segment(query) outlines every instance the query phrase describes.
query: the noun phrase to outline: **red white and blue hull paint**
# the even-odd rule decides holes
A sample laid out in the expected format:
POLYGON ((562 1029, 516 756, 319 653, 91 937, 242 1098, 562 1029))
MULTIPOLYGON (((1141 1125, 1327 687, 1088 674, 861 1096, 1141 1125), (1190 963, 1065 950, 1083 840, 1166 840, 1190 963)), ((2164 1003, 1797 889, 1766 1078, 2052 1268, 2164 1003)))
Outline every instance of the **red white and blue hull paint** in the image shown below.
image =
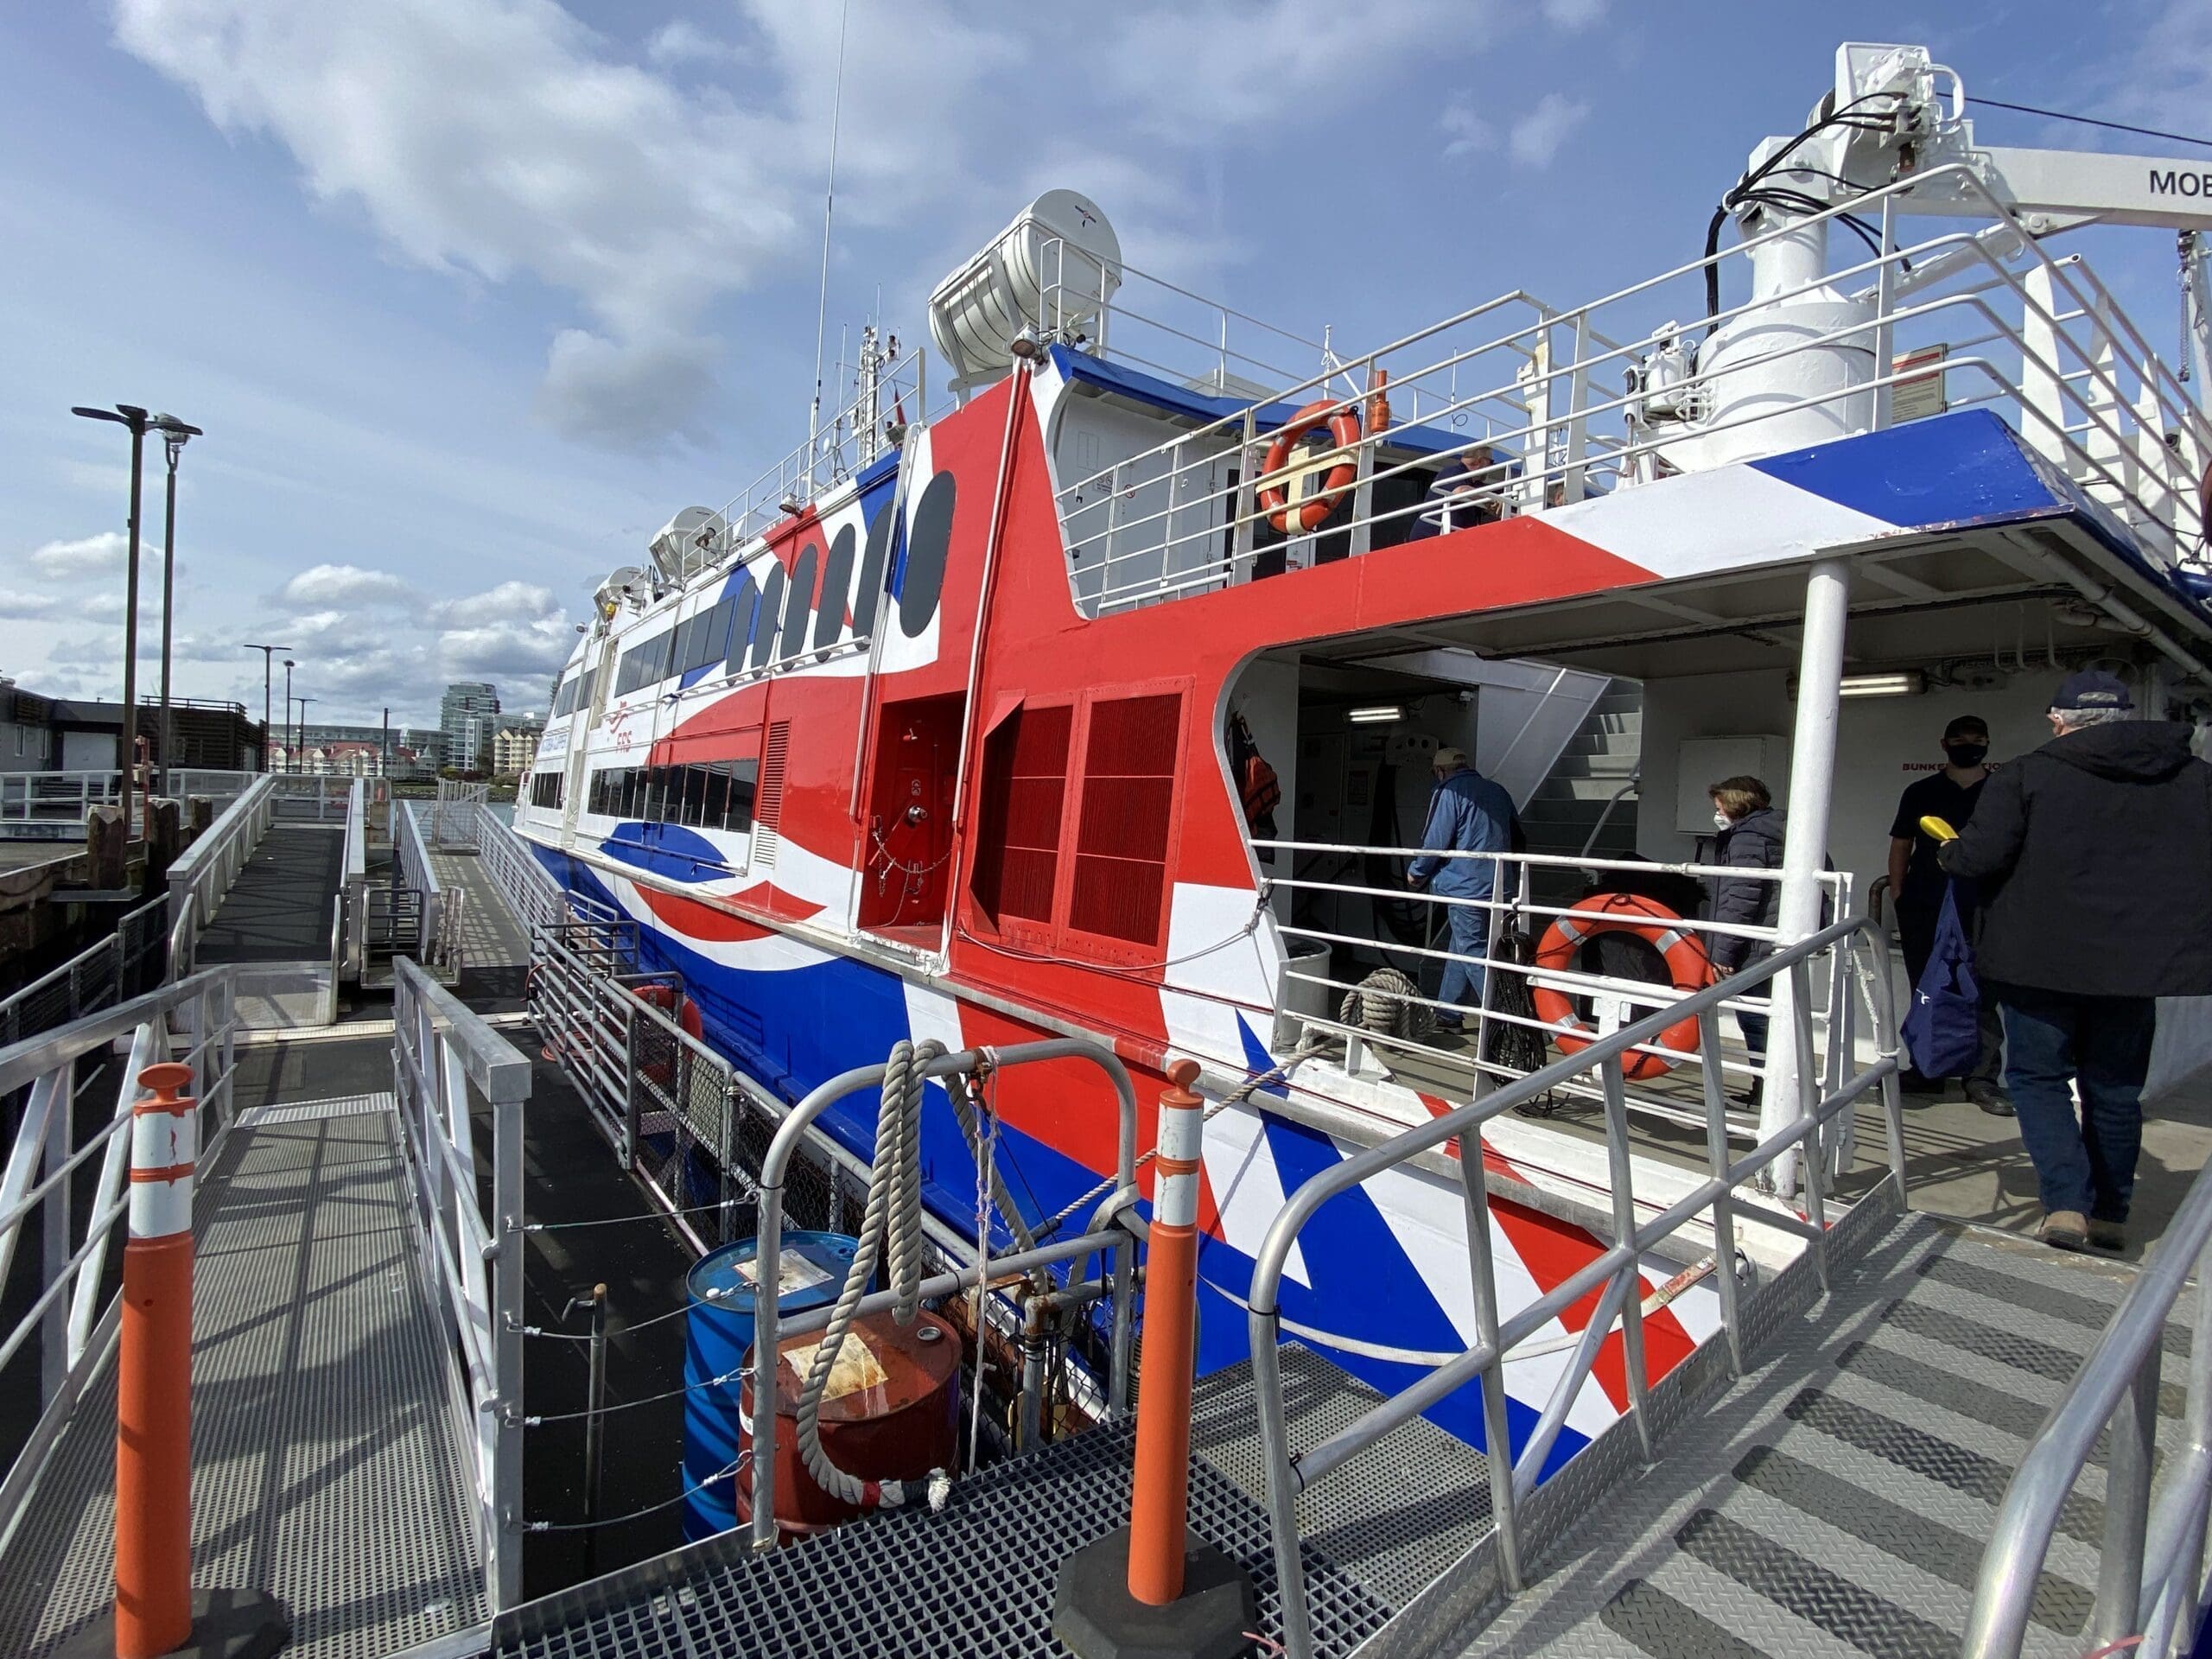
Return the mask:
MULTIPOLYGON (((2075 515, 2109 541, 2115 528, 1992 416, 1978 411, 1637 488, 1320 567, 1090 620, 1075 608, 1045 438, 1073 381, 1109 373, 1057 347, 1037 372, 1006 381, 907 442, 901 488, 885 465, 838 487, 769 535, 781 570, 812 569, 842 531, 862 543, 894 505, 901 518, 871 648, 840 638, 823 659, 740 683, 714 668, 623 700, 550 734, 540 765, 588 745, 588 765, 671 764, 753 754, 766 722, 789 722, 790 750, 771 868, 757 870, 747 837, 524 809, 516 825, 563 886, 636 920, 650 961, 682 972, 713 1041, 760 1082, 790 1098, 911 1037, 963 1047, 1077 1029, 1111 1042, 1138 1077, 1143 1147, 1171 1051, 1236 1074, 1265 1071, 1281 944, 1258 897, 1260 879, 1217 739, 1229 683, 1255 653, 1294 642, 1765 564, 1942 526, 2075 515), (1149 965, 1055 957, 1010 945, 969 898, 971 849, 954 839, 947 925, 921 931, 861 925, 871 864, 867 774, 885 704, 964 694, 969 740, 1019 702, 1089 687, 1174 685, 1186 690, 1164 943, 1149 965), (918 520, 943 510, 951 501, 940 570, 913 556, 918 520)), ((1285 1321, 1356 1344, 1331 1357, 1385 1391, 1422 1374, 1376 1351, 1433 1354, 1476 1339, 1457 1182, 1403 1168, 1327 1204, 1301 1235, 1284 1289, 1285 1321)), ((1251 1255, 1288 1192, 1356 1148, 1313 1127, 1315 1107, 1403 1126, 1445 1108, 1439 1098, 1310 1061, 1205 1130, 1199 1364, 1208 1371, 1243 1357, 1251 1255)), ((1095 1072, 1074 1065, 1016 1068, 996 1081, 1010 1188, 1034 1215, 1052 1214, 1112 1169, 1114 1109, 1095 1072)), ((1500 1201, 1492 1242, 1506 1314, 1570 1276, 1603 1248, 1587 1231, 1500 1201)), ((1492 1124, 1485 1161, 1531 1184, 1591 1191, 1563 1138, 1511 1117, 1492 1124)), ((1514 1434, 1529 1432, 1596 1300, 1593 1293, 1506 1373, 1514 1434)), ((929 1203, 954 1226, 973 1225, 975 1170, 942 1106, 925 1133, 929 1203)), ((1645 1321, 1655 1382, 1718 1329, 1716 1298, 1700 1285, 1645 1321)), ((1626 1408, 1618 1335, 1575 1402, 1548 1465, 1555 1468, 1626 1408)), ((715 601, 734 578, 720 574, 617 628, 619 646, 715 601)), ((823 1126, 863 1157, 872 1146, 874 1098, 855 1096, 823 1126)), ((1479 1402, 1470 1388, 1429 1414, 1471 1444, 1482 1443, 1479 1402)), ((972 759, 957 781, 960 824, 973 823, 977 790, 972 759)), ((1655 1169, 1638 1186, 1664 1202, 1670 1174, 1655 1169)))

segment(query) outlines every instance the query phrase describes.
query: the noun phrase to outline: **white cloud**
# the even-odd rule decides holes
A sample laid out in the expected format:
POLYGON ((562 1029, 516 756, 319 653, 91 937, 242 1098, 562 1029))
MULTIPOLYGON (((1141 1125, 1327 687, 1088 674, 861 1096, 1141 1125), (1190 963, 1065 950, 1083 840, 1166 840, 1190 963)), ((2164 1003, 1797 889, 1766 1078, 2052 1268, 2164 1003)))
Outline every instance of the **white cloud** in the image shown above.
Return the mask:
MULTIPOLYGON (((111 575, 120 578, 128 569, 128 537, 124 532, 111 531, 78 538, 49 540, 29 553, 26 562, 37 575, 57 581, 79 581, 111 575)), ((140 549, 142 591, 149 570, 158 588, 161 548, 143 539, 140 549)))
POLYGON ((509 622, 537 623, 550 619, 566 626, 566 619, 551 590, 543 586, 510 579, 486 591, 442 603, 434 607, 436 619, 442 627, 460 628, 509 622))
POLYGON ((1554 26, 1571 30, 1579 30, 1590 26, 1602 18, 1606 8, 1606 0, 1542 0, 1541 10, 1546 21, 1554 26))
POLYGON ((1516 164, 1540 168, 1549 164, 1567 140, 1591 114, 1591 105, 1556 92, 1545 93, 1532 111, 1513 123, 1509 137, 1510 152, 1516 164))
POLYGON ((59 605, 59 599, 52 594, 26 592, 0 588, 0 619, 15 620, 32 620, 52 615, 59 605))
POLYGON ((645 51, 649 60, 664 67, 688 62, 735 60, 740 55, 734 45, 713 35, 685 19, 675 19, 658 28, 646 39, 645 51))
POLYGON ((311 611, 335 607, 404 607, 420 602, 422 596, 413 586, 390 573, 366 569, 352 564, 320 563, 301 572, 286 582, 278 595, 278 602, 286 607, 311 611))
POLYGON ((513 682, 505 700, 522 708, 542 696, 543 685, 564 664, 576 642, 573 629, 563 616, 529 620, 506 620, 471 627, 448 630, 438 638, 436 653, 442 679, 477 679, 513 682))
POLYGON ((1444 159, 1457 159, 1490 149, 1496 141, 1495 129, 1490 124, 1474 112, 1467 94, 1462 93, 1447 104, 1440 117, 1438 126, 1448 139, 1441 153, 1444 159))
POLYGON ((613 448, 648 451, 671 436, 701 437, 700 413, 715 385, 713 366, 719 352, 715 341, 677 338, 613 340, 581 329, 566 329, 554 337, 536 406, 541 419, 561 435, 613 448))

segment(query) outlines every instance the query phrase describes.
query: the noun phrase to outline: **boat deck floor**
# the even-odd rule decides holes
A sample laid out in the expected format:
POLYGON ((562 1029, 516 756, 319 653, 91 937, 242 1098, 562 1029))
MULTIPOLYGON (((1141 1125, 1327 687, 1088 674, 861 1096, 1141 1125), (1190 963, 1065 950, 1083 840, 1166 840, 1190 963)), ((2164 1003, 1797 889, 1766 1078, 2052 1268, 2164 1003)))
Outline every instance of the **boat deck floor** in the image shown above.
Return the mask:
MULTIPOLYGON (((450 1363, 435 1305, 424 1296, 391 1077, 389 1039, 250 1051, 240 1057, 239 1119, 203 1168, 195 1203, 193 1548, 195 1586, 270 1590, 289 1605, 298 1659, 346 1659, 394 1651, 479 1624, 486 1615, 482 1559, 472 1516, 470 1465, 450 1408, 450 1363), (309 1098, 298 1085, 302 1068, 326 1093, 309 1098)), ((113 1364, 105 1366, 63 1427, 22 1522, 0 1554, 0 1652, 38 1659, 105 1611, 111 1598, 116 1389, 113 1364)))

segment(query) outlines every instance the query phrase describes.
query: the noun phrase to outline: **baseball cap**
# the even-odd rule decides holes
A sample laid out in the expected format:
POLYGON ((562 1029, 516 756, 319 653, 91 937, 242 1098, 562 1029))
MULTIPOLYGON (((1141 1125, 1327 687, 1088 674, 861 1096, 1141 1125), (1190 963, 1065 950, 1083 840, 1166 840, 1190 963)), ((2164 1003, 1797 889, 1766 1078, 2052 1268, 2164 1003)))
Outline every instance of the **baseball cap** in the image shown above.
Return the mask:
POLYGON ((2055 710, 2107 709, 2128 710, 2135 707, 2126 684, 2116 676, 2101 670, 2088 669, 2069 675, 2061 684, 2049 706, 2055 710))
POLYGON ((1451 747, 1444 747, 1438 749, 1433 758, 1432 764, 1433 767, 1447 770, 1455 770, 1468 765, 1468 757, 1464 750, 1451 747))
POLYGON ((1990 734, 1986 721, 1979 715, 1963 715, 1952 719, 1945 727, 1942 736, 1947 741, 1971 733, 1986 737, 1990 734))

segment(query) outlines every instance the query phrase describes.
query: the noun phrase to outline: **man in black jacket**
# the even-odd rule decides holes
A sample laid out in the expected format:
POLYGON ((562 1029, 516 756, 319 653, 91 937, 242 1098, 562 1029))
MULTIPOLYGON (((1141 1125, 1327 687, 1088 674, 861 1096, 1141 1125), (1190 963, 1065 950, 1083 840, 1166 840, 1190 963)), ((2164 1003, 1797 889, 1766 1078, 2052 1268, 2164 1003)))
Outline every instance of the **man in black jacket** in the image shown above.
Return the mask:
POLYGON ((2111 674, 2087 670, 2067 677, 2050 708, 2055 739, 1990 777, 1967 828, 1940 854, 1944 870, 1980 882, 1985 918, 1977 948, 1978 971, 1997 988, 2007 1045, 2006 1081, 2041 1190, 2044 1242, 2063 1249, 2121 1248, 2140 1142, 2140 1091, 2148 1067, 2158 996, 2212 995, 2212 766, 2192 757, 2188 724, 2136 721, 2127 686, 2111 674), (2082 1103, 2078 1124, 2069 1085, 2078 1084, 2082 1103))

